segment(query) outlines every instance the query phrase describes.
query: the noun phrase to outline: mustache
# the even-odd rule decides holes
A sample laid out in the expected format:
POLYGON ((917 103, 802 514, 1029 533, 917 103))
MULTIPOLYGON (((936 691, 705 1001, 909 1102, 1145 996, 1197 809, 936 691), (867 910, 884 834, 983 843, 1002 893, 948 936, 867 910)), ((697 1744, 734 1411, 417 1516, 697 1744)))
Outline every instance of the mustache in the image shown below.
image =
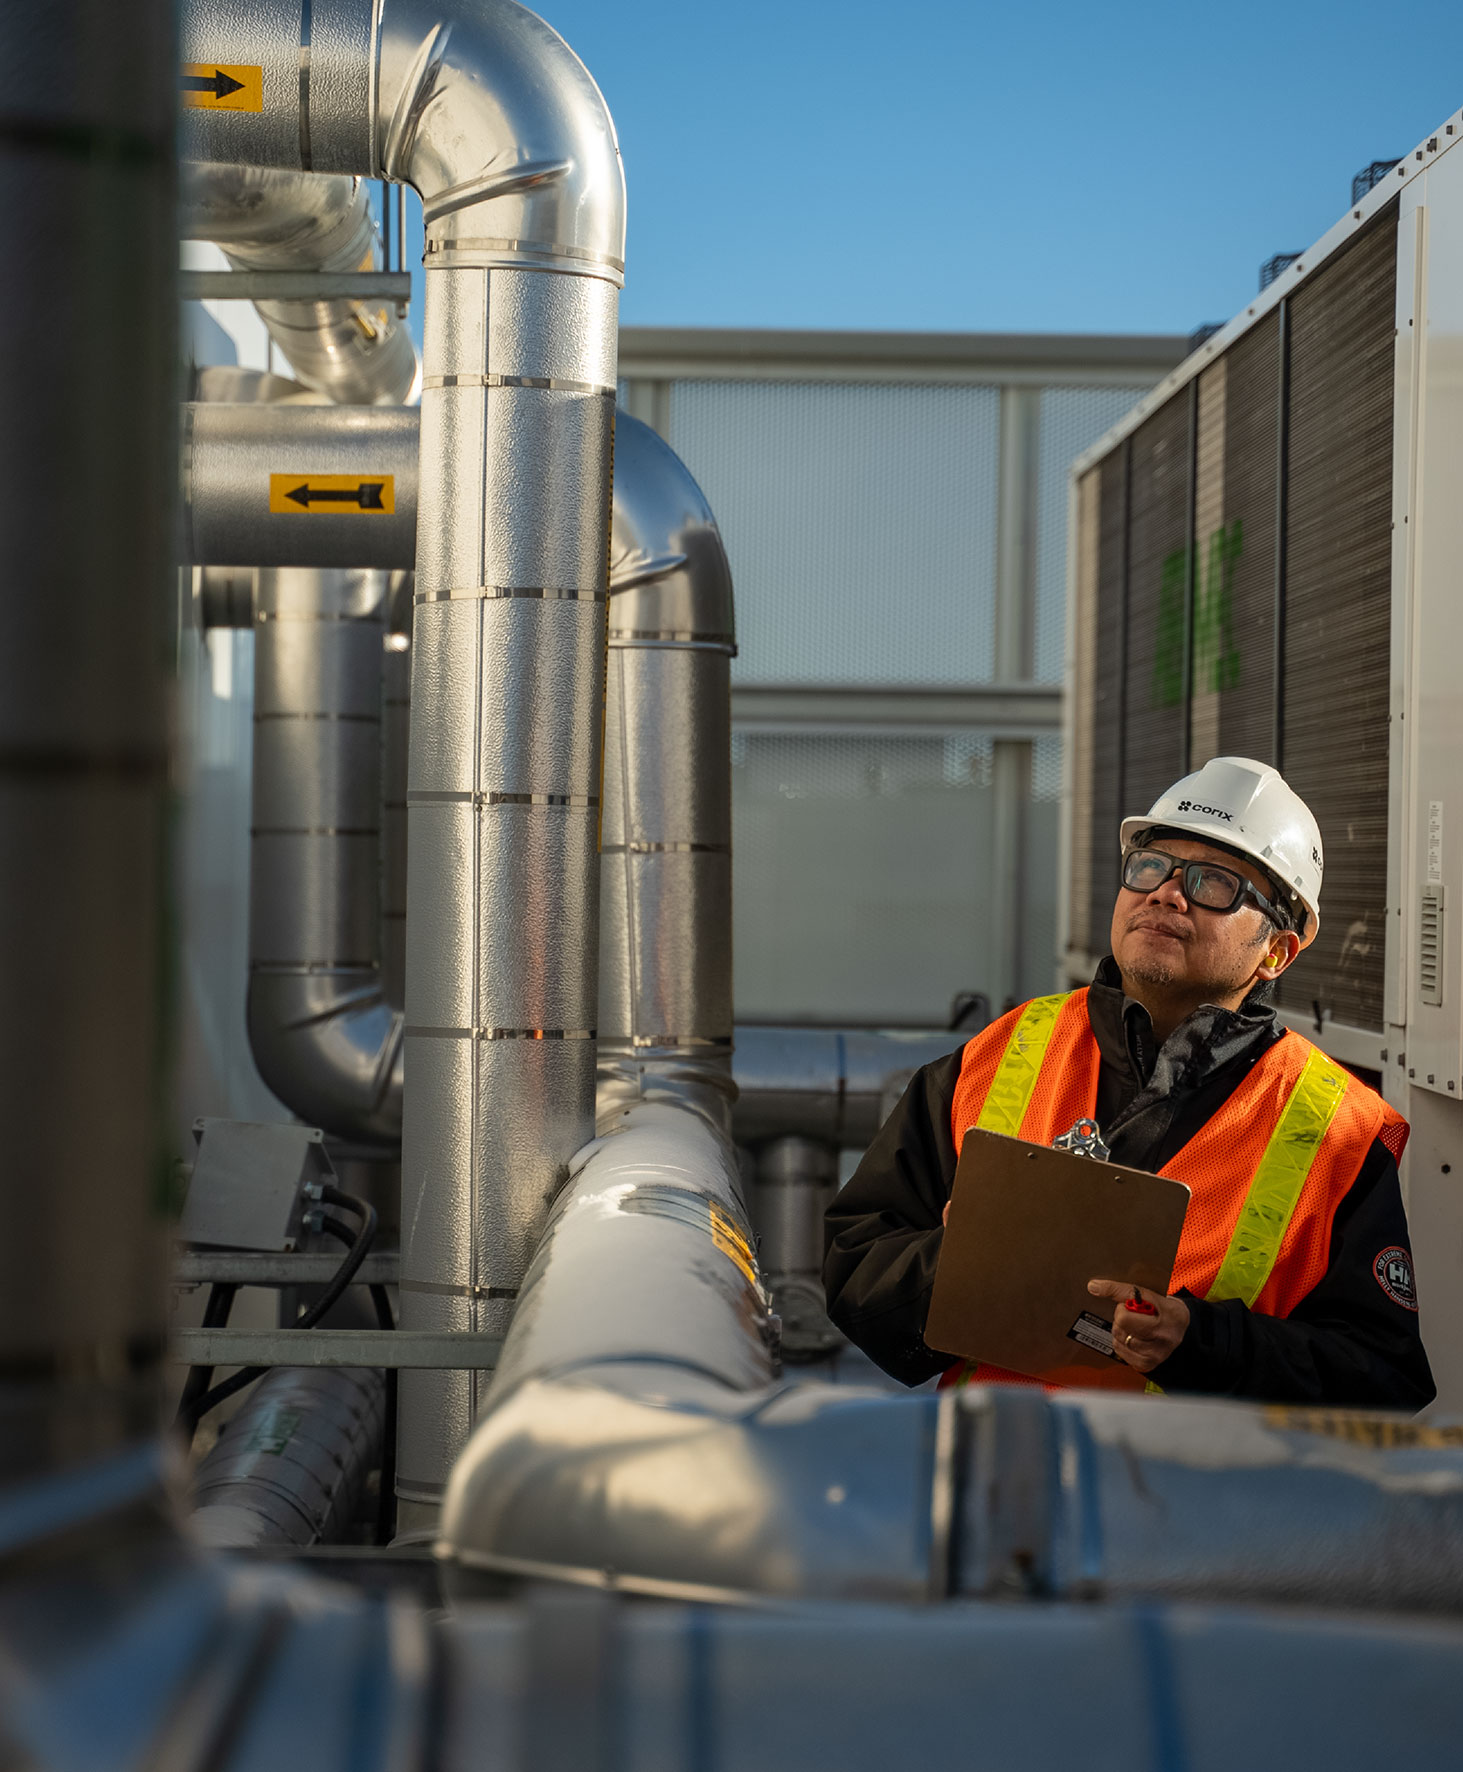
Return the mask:
POLYGON ((1191 926, 1181 920, 1171 920, 1148 911, 1135 912, 1127 921, 1126 932, 1148 930, 1170 936, 1183 941, 1192 940, 1193 932, 1191 926))

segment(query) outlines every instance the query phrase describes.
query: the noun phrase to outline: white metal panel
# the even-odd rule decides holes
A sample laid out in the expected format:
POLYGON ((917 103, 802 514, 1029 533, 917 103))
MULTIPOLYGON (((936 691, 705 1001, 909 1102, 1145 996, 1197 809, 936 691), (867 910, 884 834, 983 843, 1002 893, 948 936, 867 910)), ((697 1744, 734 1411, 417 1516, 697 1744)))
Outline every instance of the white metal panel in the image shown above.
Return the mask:
POLYGON ((1457 924, 1463 901, 1463 701, 1458 665, 1463 656, 1463 601, 1459 594, 1459 571, 1463 556, 1463 499, 1459 495, 1459 472, 1463 457, 1463 153, 1437 160, 1419 183, 1423 217, 1420 298, 1399 329, 1421 335, 1411 497, 1399 517, 1410 534, 1410 627, 1409 691, 1402 724, 1411 728, 1407 741, 1406 820, 1394 837, 1402 847, 1400 897, 1409 1083, 1458 1099, 1463 1093, 1463 944, 1457 924), (1444 889, 1440 990, 1430 1002, 1420 987, 1422 898, 1429 885, 1444 889))

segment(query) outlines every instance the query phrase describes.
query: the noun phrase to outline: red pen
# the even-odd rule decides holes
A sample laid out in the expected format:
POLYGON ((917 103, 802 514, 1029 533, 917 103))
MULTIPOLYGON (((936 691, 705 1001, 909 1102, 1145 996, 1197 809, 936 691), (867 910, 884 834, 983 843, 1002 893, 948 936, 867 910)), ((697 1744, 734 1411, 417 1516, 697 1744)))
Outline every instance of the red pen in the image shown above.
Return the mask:
POLYGON ((1156 1306, 1144 1300, 1135 1286, 1133 1295, 1123 1301, 1125 1308, 1131 1313, 1147 1315, 1158 1315, 1156 1306))

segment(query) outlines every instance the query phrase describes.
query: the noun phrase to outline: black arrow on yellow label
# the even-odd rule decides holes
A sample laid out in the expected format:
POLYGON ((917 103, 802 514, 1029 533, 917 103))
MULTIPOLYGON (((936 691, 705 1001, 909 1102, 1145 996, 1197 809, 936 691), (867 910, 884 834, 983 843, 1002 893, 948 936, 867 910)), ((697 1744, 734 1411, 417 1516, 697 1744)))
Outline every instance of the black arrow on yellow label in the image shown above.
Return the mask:
POLYGON ((217 67, 210 76, 185 74, 180 77, 181 90, 186 93, 208 93, 217 101, 221 101, 230 95, 244 90, 244 82, 234 79, 217 67))
POLYGON ((179 76, 180 101, 183 108, 213 111, 261 113, 263 108, 263 69, 257 65, 220 64, 203 62, 183 64, 179 76))
POLYGON ((269 508, 275 514, 327 514, 344 510, 384 514, 394 514, 394 475, 375 475, 297 474, 271 474, 269 508))
POLYGON ((307 509, 313 504, 333 503, 340 504, 353 504, 363 510, 382 510, 382 482, 364 482, 353 489, 332 489, 311 488, 307 483, 295 488, 286 495, 289 499, 307 509))

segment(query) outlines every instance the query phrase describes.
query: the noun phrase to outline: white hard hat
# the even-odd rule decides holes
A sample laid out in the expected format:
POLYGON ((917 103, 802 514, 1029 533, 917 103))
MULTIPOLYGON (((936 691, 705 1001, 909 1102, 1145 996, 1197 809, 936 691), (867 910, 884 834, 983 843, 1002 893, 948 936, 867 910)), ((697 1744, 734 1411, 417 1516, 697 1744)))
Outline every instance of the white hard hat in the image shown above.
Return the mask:
POLYGON ((1177 782, 1159 798, 1145 816, 1123 819, 1120 839, 1125 850, 1146 830, 1159 826, 1217 844, 1251 858, 1265 870, 1297 912, 1304 907, 1303 946, 1313 940, 1319 926, 1319 900, 1323 871, 1323 850, 1319 828, 1308 807, 1273 767, 1248 758, 1219 756, 1177 782))

